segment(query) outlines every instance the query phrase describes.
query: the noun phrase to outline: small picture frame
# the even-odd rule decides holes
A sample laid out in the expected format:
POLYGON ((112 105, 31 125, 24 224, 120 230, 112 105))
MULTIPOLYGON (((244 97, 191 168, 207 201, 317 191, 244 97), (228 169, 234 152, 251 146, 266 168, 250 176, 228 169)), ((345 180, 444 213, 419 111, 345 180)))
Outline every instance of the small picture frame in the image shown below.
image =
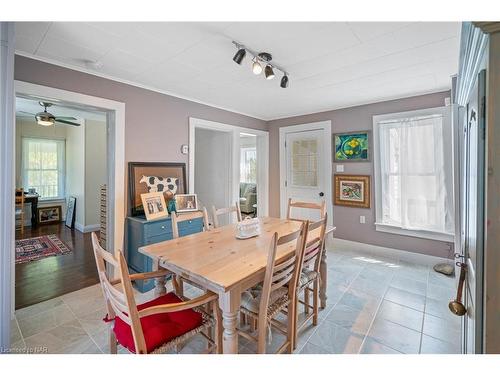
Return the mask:
POLYGON ((153 220, 168 217, 168 213, 167 208, 165 201, 163 192, 154 192, 148 193, 141 194, 141 198, 144 209, 146 220, 153 220))
POLYGON ((176 194, 175 197, 176 206, 177 212, 185 212, 198 211, 198 205, 197 194, 176 194))
POLYGON ((72 196, 70 196, 68 200, 66 210, 65 225, 70 228, 74 228, 75 220, 76 214, 75 216, 76 201, 76 197, 72 196))
POLYGON ((40 207, 39 207, 37 212, 38 216, 38 223, 41 224, 46 224, 57 223, 61 221, 61 206, 59 205, 60 206, 40 207))
POLYGON ((335 177, 335 189, 334 204, 336 205, 353 207, 364 208, 370 208, 370 176, 366 175, 337 175, 335 177))

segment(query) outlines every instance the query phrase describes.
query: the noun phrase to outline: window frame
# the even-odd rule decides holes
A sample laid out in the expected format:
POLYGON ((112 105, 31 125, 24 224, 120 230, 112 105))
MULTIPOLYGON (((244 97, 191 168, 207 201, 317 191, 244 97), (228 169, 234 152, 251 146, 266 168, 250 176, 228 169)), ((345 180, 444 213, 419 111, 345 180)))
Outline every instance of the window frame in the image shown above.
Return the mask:
POLYGON ((440 241, 449 242, 453 242, 455 238, 456 233, 446 233, 421 229, 408 229, 392 224, 383 221, 382 212, 382 203, 383 199, 382 184, 382 175, 380 155, 380 136, 378 124, 382 121, 387 121, 396 120, 407 117, 429 116, 438 114, 443 116, 443 131, 449 134, 449 137, 443 137, 443 148, 446 150, 444 154, 452 155, 449 161, 445 156, 443 161, 445 168, 445 179, 448 181, 450 198, 448 198, 452 214, 456 220, 454 211, 455 207, 454 202, 454 181, 453 140, 451 120, 451 107, 446 106, 442 107, 437 107, 373 116, 373 145, 374 165, 375 207, 375 227, 376 231, 440 241))
MULTIPOLYGON (((256 172, 255 180, 254 182, 242 181, 243 176, 241 174, 241 165, 243 161, 243 155, 245 155, 245 164, 247 160, 246 157, 246 153, 250 151, 256 152, 255 153, 255 157, 256 163, 257 165, 257 149, 256 145, 254 146, 244 146, 240 147, 240 182, 247 183, 257 183, 257 174, 256 172)), ((244 175, 246 181, 246 174, 245 176, 244 175)))
POLYGON ((24 148, 25 146, 25 142, 30 140, 39 141, 47 141, 62 142, 62 168, 56 171, 61 172, 61 176, 58 176, 58 186, 62 188, 60 190, 58 187, 58 197, 48 197, 40 196, 38 200, 46 202, 66 200, 66 138, 51 137, 31 136, 21 136, 21 178, 22 186, 27 189, 25 185, 28 181, 25 181, 26 177, 26 173, 25 162, 24 158, 25 152, 24 148), (62 181, 59 181, 60 177, 62 181))

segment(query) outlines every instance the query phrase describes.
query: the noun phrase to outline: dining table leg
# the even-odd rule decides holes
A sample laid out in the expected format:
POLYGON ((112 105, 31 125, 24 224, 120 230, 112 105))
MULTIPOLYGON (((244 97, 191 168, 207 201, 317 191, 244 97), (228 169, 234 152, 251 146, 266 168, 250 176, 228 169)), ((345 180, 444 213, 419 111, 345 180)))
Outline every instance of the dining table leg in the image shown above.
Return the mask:
POLYGON ((219 305, 222 312, 223 337, 222 339, 223 347, 222 354, 237 354, 239 350, 237 326, 238 315, 240 306, 241 297, 241 293, 235 289, 231 291, 223 292, 219 293, 219 305))
POLYGON ((327 255, 326 246, 323 246, 322 254, 321 258, 320 267, 320 287, 319 292, 320 304, 320 308, 323 309, 326 307, 327 297, 327 276, 328 278, 327 271, 327 255))
MULTIPOLYGON (((154 279, 155 285, 155 291, 154 293, 155 297, 158 297, 166 294, 167 290, 166 289, 166 278, 165 276, 161 276, 154 279)), ((159 261, 155 260, 153 260, 152 265, 152 271, 156 271, 159 270, 160 266, 159 265, 159 261)))

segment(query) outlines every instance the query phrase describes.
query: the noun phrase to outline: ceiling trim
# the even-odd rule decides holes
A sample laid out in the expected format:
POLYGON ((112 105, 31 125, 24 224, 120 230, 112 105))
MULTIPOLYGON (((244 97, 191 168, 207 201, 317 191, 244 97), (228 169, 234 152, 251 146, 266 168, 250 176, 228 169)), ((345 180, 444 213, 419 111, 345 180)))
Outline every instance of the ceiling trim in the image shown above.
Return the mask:
MULTIPOLYGON (((383 99, 371 101, 361 102, 358 104, 344 106, 334 107, 329 107, 312 112, 300 112, 296 114, 288 115, 285 117, 277 117, 267 121, 267 122, 284 120, 296 117, 315 115, 322 114, 327 112, 336 111, 344 109, 348 109, 374 104, 397 100, 402 100, 420 96, 441 93, 446 92, 451 90, 451 87, 444 87, 441 88, 416 92, 409 95, 388 97, 383 99)), ((445 105, 443 102, 443 106, 445 105)))
POLYGON ((39 56, 29 53, 17 50, 16 49, 15 54, 21 56, 36 60, 50 64, 73 70, 121 83, 166 95, 200 104, 227 111, 264 121, 270 121, 271 119, 260 117, 256 115, 242 112, 234 109, 220 106, 212 103, 206 102, 190 97, 177 94, 169 91, 156 88, 136 82, 127 80, 81 67, 62 62, 49 58, 39 56))
POLYGON ((127 80, 80 67, 65 63, 49 58, 39 56, 21 51, 16 50, 15 54, 50 64, 88 74, 113 81, 121 83, 166 95, 204 105, 242 115, 266 122, 274 121, 296 117, 310 115, 349 108, 395 100, 436 93, 443 92, 451 89, 451 87, 442 88, 417 92, 407 95, 390 97, 378 100, 362 102, 351 105, 335 107, 328 107, 310 112, 299 112, 295 114, 276 117, 262 117, 257 115, 246 113, 230 108, 225 107, 178 94, 164 90, 162 90, 132 81, 127 80))

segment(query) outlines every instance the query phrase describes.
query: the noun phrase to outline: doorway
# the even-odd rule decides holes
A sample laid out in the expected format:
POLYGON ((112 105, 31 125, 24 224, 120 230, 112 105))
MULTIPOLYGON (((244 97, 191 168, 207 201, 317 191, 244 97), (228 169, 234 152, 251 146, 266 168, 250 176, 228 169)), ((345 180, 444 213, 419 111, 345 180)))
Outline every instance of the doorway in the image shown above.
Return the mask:
MULTIPOLYGON (((201 205, 210 210, 213 205, 219 208, 234 205, 239 202, 244 216, 268 216, 268 178, 269 136, 268 132, 246 128, 194 118, 190 118, 189 145, 189 193, 197 193, 201 205)), ((226 223, 230 223, 230 218, 221 218, 226 223)))
POLYGON ((16 154, 15 163, 16 179, 15 284, 16 310, 96 284, 99 280, 92 251, 90 232, 101 232, 101 222, 105 220, 106 201, 101 202, 101 193, 106 191, 107 175, 107 117, 105 112, 87 109, 83 106, 69 106, 61 102, 40 101, 36 98, 17 96, 16 101, 16 154), (45 123, 34 116, 39 113, 54 115, 56 120, 45 123))
MULTIPOLYGON (((332 219, 332 193, 331 132, 331 121, 317 122, 280 128, 280 210, 282 218, 286 217, 287 207, 289 198, 295 201, 317 202, 325 201, 329 218, 332 219)), ((314 220, 319 220, 319 213, 312 210, 302 209, 293 209, 292 216, 305 219, 314 220)))
MULTIPOLYGON (((72 108, 105 113, 107 127, 106 128, 107 135, 106 144, 107 153, 105 162, 107 166, 106 224, 107 230, 106 245, 107 251, 114 252, 123 247, 123 243, 125 208, 125 194, 124 190, 125 172, 124 144, 125 112, 125 104, 111 100, 91 96, 64 90, 19 81, 15 81, 15 96, 29 98, 39 101, 48 101, 72 108)), ((15 297, 15 246, 12 242, 12 254, 11 258, 12 272, 10 297, 12 301, 11 314, 14 315, 15 297)), ((15 151, 12 155, 12 165, 14 165, 15 151)), ((14 221, 12 219, 12 227, 14 232, 14 221)), ((14 219, 14 212, 12 212, 12 218, 14 219)), ((94 269, 95 264, 91 264, 94 269)))

